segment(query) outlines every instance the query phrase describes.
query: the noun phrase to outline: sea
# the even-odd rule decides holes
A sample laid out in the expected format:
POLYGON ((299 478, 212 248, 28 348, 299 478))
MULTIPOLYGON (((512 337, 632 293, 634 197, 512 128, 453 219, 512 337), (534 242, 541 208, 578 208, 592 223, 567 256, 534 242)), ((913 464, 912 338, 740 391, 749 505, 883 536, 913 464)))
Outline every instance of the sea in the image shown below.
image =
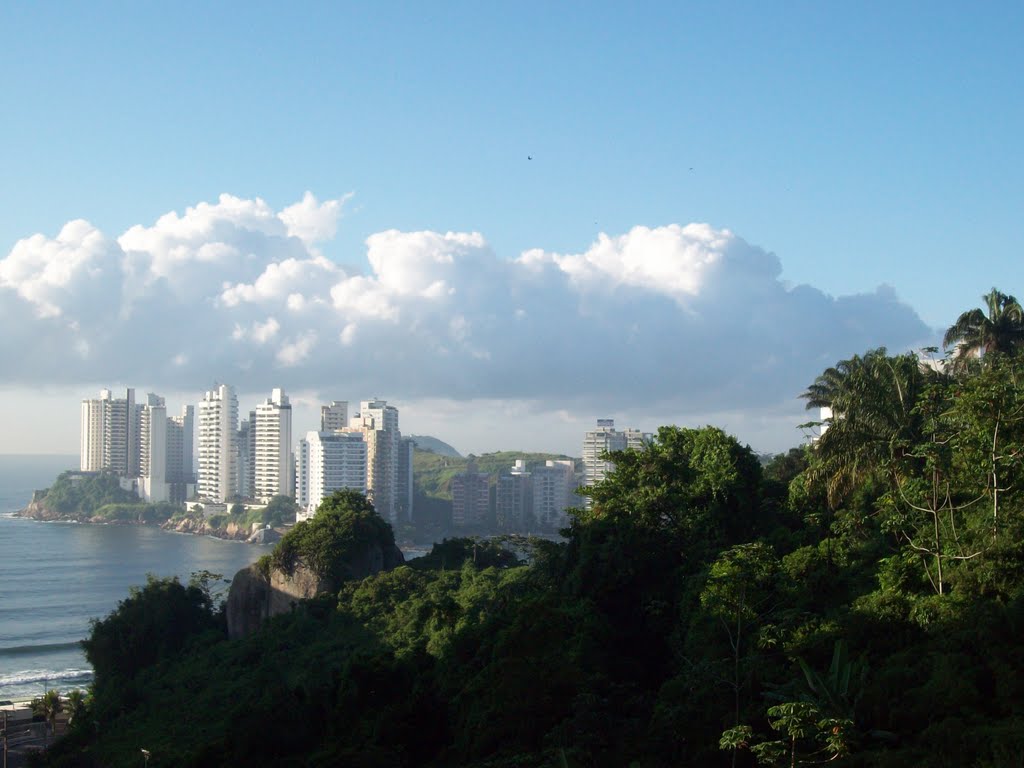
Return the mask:
POLYGON ((34 490, 48 487, 61 471, 78 468, 79 456, 0 456, 0 702, 32 699, 53 688, 63 693, 75 688, 88 688, 93 674, 79 643, 88 635, 91 620, 106 617, 129 593, 130 587, 144 585, 148 573, 160 577, 177 576, 185 583, 191 574, 204 569, 230 577, 268 551, 268 547, 164 531, 152 526, 115 526, 33 521, 14 517, 10 514, 28 505, 34 490))

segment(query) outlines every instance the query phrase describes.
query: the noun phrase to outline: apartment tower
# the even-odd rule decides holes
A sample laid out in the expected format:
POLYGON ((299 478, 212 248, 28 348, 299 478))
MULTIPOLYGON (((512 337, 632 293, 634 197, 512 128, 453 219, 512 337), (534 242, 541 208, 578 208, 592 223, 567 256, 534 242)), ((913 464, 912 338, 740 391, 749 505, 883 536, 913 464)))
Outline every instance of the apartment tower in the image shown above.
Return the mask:
POLYGON ((481 527, 487 522, 490 503, 490 475, 478 472, 475 462, 469 461, 466 472, 454 475, 451 479, 452 507, 452 524, 457 527, 481 527))
POLYGON ((404 522, 402 505, 399 501, 399 460, 401 436, 398 427, 398 410, 384 400, 361 401, 360 412, 352 417, 349 428, 344 431, 361 433, 366 444, 367 456, 367 496, 380 516, 392 523, 404 522))
MULTIPOLYGON (((596 429, 586 432, 584 438, 582 458, 584 467, 584 486, 592 486, 604 480, 607 475, 614 471, 615 463, 603 457, 604 453, 628 450, 642 450, 652 436, 637 429, 628 428, 623 431, 616 431, 613 419, 598 419, 596 429)), ((589 508, 592 501, 587 497, 584 505, 589 508)))
POLYGON ((273 388, 271 397, 257 406, 255 413, 255 450, 253 463, 254 469, 254 498, 265 503, 277 494, 294 497, 292 443, 292 408, 282 388, 273 388))
POLYGON ((216 385, 214 389, 206 392, 197 409, 198 453, 198 496, 213 502, 224 502, 237 491, 237 443, 238 403, 233 387, 226 385, 216 385))
POLYGON ((122 477, 136 477, 139 473, 139 443, 140 437, 139 424, 140 408, 136 407, 134 389, 128 388, 124 398, 114 398, 110 389, 102 389, 98 399, 83 400, 81 406, 80 470, 85 471, 107 471, 122 477))
POLYGON ((331 495, 335 490, 350 489, 366 494, 367 488, 367 445, 361 432, 355 431, 311 431, 300 441, 298 453, 300 469, 297 480, 299 504, 308 510, 307 518, 315 513, 323 499, 331 495))
POLYGON ((320 432, 339 431, 349 426, 348 419, 348 405, 347 401, 339 401, 335 400, 328 405, 321 405, 321 419, 320 432))
POLYGON ((140 406, 139 495, 145 500, 151 502, 162 502, 169 500, 169 492, 167 480, 168 449, 168 423, 164 398, 149 392, 144 404, 140 406))

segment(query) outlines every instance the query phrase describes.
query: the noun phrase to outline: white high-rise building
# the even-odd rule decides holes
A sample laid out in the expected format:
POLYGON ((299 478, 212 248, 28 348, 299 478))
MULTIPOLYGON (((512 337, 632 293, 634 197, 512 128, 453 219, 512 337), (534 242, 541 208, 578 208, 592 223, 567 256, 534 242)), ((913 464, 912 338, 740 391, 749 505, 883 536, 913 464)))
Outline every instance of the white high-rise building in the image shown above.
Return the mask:
POLYGON ((634 428, 626 428, 623 433, 626 439, 626 449, 640 451, 644 449, 653 437, 652 433, 646 433, 634 428))
POLYGON ((139 410, 136 406, 134 389, 128 387, 125 398, 112 398, 108 389, 101 392, 101 399, 107 400, 103 426, 103 468, 121 477, 134 477, 138 476, 139 444, 139 410))
POLYGON ((99 400, 82 400, 81 413, 81 444, 80 467, 82 471, 107 471, 122 477, 137 477, 139 472, 139 410, 134 401, 134 389, 128 388, 125 398, 114 398, 109 388, 101 390, 99 400))
POLYGON ((615 429, 613 419, 598 419, 596 429, 585 433, 582 452, 582 457, 584 468, 584 483, 588 486, 594 485, 602 481, 608 474, 614 470, 614 463, 602 457, 605 452, 625 450, 627 446, 627 439, 626 434, 615 429))
POLYGON ((400 517, 404 514, 399 498, 399 467, 401 436, 398 426, 398 410, 384 400, 361 401, 359 413, 353 416, 346 432, 361 432, 366 445, 367 455, 367 496, 380 516, 393 523, 404 522, 400 517))
POLYGON ((368 428, 361 430, 366 446, 367 487, 367 496, 380 516, 393 523, 397 522, 397 511, 398 447, 400 436, 396 431, 368 428))
POLYGON ((387 404, 385 400, 374 399, 369 401, 360 401, 360 412, 353 417, 353 426, 366 426, 369 422, 377 430, 399 431, 398 418, 398 409, 387 404))
POLYGON ((301 438, 297 444, 295 454, 296 475, 295 500, 300 508, 297 518, 297 522, 303 520, 302 511, 309 507, 309 477, 310 473, 309 458, 309 443, 307 438, 301 438))
POLYGON ((195 481, 193 456, 194 410, 192 406, 183 407, 181 416, 167 417, 164 399, 150 392, 144 403, 135 403, 135 390, 127 388, 125 398, 115 398, 109 389, 102 389, 98 399, 83 399, 81 406, 81 422, 82 426, 80 467, 82 471, 106 471, 137 482, 122 483, 122 487, 133 487, 142 498, 151 501, 184 501, 194 490, 195 481))
MULTIPOLYGON (((602 453, 629 450, 642 450, 645 444, 651 439, 651 435, 631 428, 619 432, 614 428, 614 419, 598 419, 596 429, 585 433, 582 456, 584 468, 584 486, 592 486, 604 480, 614 469, 615 463, 602 457, 602 453)), ((589 497, 584 504, 590 507, 589 497)))
POLYGON ((819 417, 821 424, 814 440, 817 441, 823 436, 831 424, 833 417, 833 412, 831 407, 823 406, 819 408, 819 417))
POLYGON ((104 426, 109 398, 109 390, 103 390, 99 399, 83 399, 81 405, 81 429, 80 470, 88 472, 97 472, 103 470, 104 448, 104 426))
POLYGON ((238 405, 234 389, 228 385, 217 385, 213 390, 207 391, 198 405, 197 419, 198 425, 198 496, 214 502, 224 502, 237 491, 237 439, 238 405))
POLYGON ((350 430, 309 432, 300 442, 298 451, 300 469, 297 480, 299 503, 309 511, 301 519, 311 517, 324 499, 339 489, 353 489, 365 494, 367 490, 367 446, 362 432, 350 430))
POLYGON ((166 452, 166 478, 169 488, 169 500, 180 503, 192 497, 196 489, 196 480, 194 464, 195 408, 191 405, 183 406, 181 416, 169 416, 166 420, 167 447, 166 452))
POLYGON ((140 496, 150 502, 168 501, 169 493, 167 481, 168 441, 166 406, 163 398, 150 392, 140 410, 140 429, 139 488, 140 496))
POLYGON ((347 401, 338 401, 334 400, 328 405, 321 405, 321 420, 320 431, 322 432, 342 430, 348 426, 348 405, 347 401))
POLYGON ((547 460, 544 467, 536 467, 532 472, 533 512, 534 521, 544 530, 557 530, 566 526, 569 521, 565 509, 573 506, 576 500, 575 495, 576 479, 573 460, 547 460))
POLYGON ((256 499, 266 502, 276 495, 294 496, 293 478, 292 439, 292 409, 283 389, 275 387, 270 398, 256 407, 255 415, 254 493, 256 499))

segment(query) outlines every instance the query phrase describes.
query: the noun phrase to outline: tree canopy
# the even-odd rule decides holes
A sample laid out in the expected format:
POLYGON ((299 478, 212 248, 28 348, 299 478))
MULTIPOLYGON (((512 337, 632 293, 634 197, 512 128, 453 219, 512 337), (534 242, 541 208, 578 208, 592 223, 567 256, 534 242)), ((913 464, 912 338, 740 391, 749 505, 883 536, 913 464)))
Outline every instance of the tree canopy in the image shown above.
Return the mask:
POLYGON ((320 576, 330 579, 337 585, 347 576, 347 565, 353 558, 371 547, 394 548, 394 536, 390 525, 379 516, 365 496, 356 490, 338 490, 321 503, 314 517, 295 525, 279 542, 272 555, 273 564, 284 571, 291 572, 298 561, 302 562, 320 576))

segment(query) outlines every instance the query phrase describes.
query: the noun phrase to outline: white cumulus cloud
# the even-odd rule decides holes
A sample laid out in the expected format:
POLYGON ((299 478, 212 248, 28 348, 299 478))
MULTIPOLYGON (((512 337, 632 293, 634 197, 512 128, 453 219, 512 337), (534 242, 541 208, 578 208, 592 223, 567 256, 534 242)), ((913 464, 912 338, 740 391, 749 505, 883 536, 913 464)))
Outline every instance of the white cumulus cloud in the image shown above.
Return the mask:
POLYGON ((285 208, 280 212, 279 217, 285 224, 289 235, 297 237, 310 246, 318 242, 330 240, 335 236, 343 205, 351 197, 351 193, 339 199, 325 201, 322 205, 312 193, 307 191, 301 201, 285 208))
POLYGON ((0 385, 144 380, 198 391, 215 378, 254 392, 273 386, 329 391, 341 380, 352 393, 391 391, 397 398, 505 399, 546 404, 550 412, 580 402, 599 411, 625 405, 670 403, 691 413, 721 412, 791 401, 820 371, 842 357, 882 344, 899 349, 931 339, 932 333, 891 288, 836 299, 810 286, 783 284, 780 259, 727 230, 700 223, 633 228, 621 234, 601 234, 576 253, 554 253, 539 247, 520 254, 496 254, 482 233, 387 230, 368 236, 364 252, 348 254, 342 265, 316 249, 336 234, 346 198, 321 202, 308 192, 302 200, 277 212, 263 200, 223 196, 109 237, 84 221, 68 222, 55 238, 36 234, 20 241, 0 262, 0 320, 10 330, 0 337, 0 354, 22 363, 3 367, 0 385))

